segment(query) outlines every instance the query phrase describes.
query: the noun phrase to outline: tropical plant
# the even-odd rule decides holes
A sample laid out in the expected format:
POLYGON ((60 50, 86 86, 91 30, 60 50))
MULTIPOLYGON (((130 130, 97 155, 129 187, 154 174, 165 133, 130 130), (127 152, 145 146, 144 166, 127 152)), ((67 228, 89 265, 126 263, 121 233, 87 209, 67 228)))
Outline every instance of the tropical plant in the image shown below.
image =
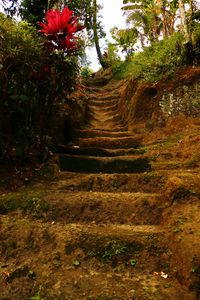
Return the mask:
POLYGON ((115 27, 111 29, 112 38, 116 41, 117 46, 119 46, 122 50, 122 52, 125 52, 127 57, 127 58, 133 54, 135 49, 134 48, 135 45, 137 41, 139 34, 138 30, 136 28, 124 29, 119 29, 116 27, 115 27))
POLYGON ((158 41, 159 36, 161 31, 160 7, 155 0, 146 0, 148 1, 142 0, 143 1, 137 0, 123 0, 123 4, 125 4, 122 9, 126 12, 127 17, 127 21, 128 23, 132 23, 134 27, 136 27, 138 31, 141 35, 145 36, 150 44, 154 43, 154 42, 158 41))
POLYGON ((36 29, 25 22, 16 23, 4 15, 0 13, 0 29, 1 33, 0 48, 0 94, 0 157, 8 157, 12 162, 13 156, 15 161, 21 161, 25 162, 35 155, 42 160, 45 149, 46 142, 53 133, 53 120, 59 104, 73 88, 76 81, 79 69, 76 56, 64 55, 64 51, 54 51, 50 53, 43 46, 44 40, 38 34, 36 29))
POLYGON ((85 27, 78 24, 78 19, 74 16, 74 12, 67 7, 66 7, 61 11, 54 9, 47 11, 45 18, 46 23, 41 22, 37 23, 44 29, 39 30, 39 32, 43 33, 47 38, 46 46, 52 51, 55 50, 62 50, 68 54, 78 51, 77 37, 74 35, 79 31, 81 31, 85 27))

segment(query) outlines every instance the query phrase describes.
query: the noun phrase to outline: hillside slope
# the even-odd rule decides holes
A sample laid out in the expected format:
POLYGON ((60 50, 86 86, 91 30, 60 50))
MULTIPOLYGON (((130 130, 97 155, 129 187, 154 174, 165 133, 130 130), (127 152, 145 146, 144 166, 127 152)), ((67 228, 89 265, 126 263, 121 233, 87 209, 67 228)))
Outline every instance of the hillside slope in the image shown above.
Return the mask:
MULTIPOLYGON (((200 124, 197 119, 178 116, 172 120, 166 120, 162 126, 156 123, 151 126, 149 120, 157 120, 153 111, 149 119, 132 122, 129 115, 122 108, 122 99, 125 95, 124 83, 113 80, 108 82, 93 79, 87 88, 90 117, 87 125, 77 131, 77 140, 72 144, 60 146, 59 153, 55 154, 51 162, 41 172, 40 177, 15 192, 0 194, 0 248, 1 256, 0 299, 53 299, 133 300, 199 299, 200 295, 200 207, 199 203, 200 189, 200 158, 199 154, 200 138, 200 124)), ((131 100, 133 95, 129 97, 130 105, 135 105, 131 100)))

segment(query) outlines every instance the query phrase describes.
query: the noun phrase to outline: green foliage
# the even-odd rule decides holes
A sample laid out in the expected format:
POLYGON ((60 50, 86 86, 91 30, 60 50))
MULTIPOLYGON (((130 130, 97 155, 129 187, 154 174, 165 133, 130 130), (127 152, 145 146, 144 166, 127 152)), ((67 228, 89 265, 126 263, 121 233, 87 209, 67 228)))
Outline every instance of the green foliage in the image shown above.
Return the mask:
POLYGON ((33 0, 22 0, 19 7, 19 13, 22 19, 25 20, 34 25, 37 26, 37 22, 42 21, 45 13, 46 12, 48 8, 52 8, 54 4, 55 3, 51 0, 47 1, 48 0, 39 0, 41 1, 33 0))
POLYGON ((195 23, 197 24, 193 25, 192 31, 193 47, 194 63, 198 65, 200 64, 200 23, 195 23))
POLYGON ((111 31, 112 37, 117 43, 117 44, 120 48, 121 46, 122 52, 125 52, 128 58, 134 51, 134 47, 137 41, 138 36, 138 32, 135 28, 127 29, 118 29, 117 27, 113 27, 111 31))
POLYGON ((42 288, 40 287, 39 291, 32 297, 28 300, 46 300, 41 296, 41 292, 42 288))
POLYGON ((130 60, 122 63, 115 64, 113 67, 113 71, 116 77, 123 78, 130 75, 136 78, 141 79, 145 81, 155 82, 163 78, 171 76, 176 70, 180 66, 185 62, 186 58, 186 51, 183 45, 184 40, 182 35, 176 32, 172 37, 164 39, 164 40, 154 44, 152 47, 147 47, 143 52, 135 53, 130 60))
POLYGON ((103 56, 104 61, 107 66, 110 66, 118 62, 120 62, 120 57, 117 52, 118 50, 117 45, 109 42, 107 46, 107 50, 105 52, 103 56))
POLYGON ((74 260, 73 262, 73 266, 78 267, 80 267, 81 263, 79 260, 74 260))
POLYGON ((91 70, 87 65, 85 68, 84 66, 81 70, 81 77, 86 79, 90 78, 93 72, 92 68, 91 70))
POLYGON ((82 22, 84 22, 84 24, 87 30, 89 31, 92 29, 93 23, 93 4, 91 0, 84 0, 86 1, 78 0, 72 0, 74 1, 68 0, 64 0, 65 3, 70 9, 74 11, 75 15, 79 17, 82 22))
POLYGON ((29 160, 33 161, 33 156, 42 161, 47 156, 42 154, 46 151, 46 137, 52 134, 50 129, 53 125, 53 118, 59 104, 65 95, 71 91, 79 70, 76 57, 70 56, 64 56, 62 52, 54 52, 50 55, 43 47, 43 40, 39 37, 35 28, 25 22, 16 23, 2 14, 0 14, 0 29, 1 33, 0 48, 0 91, 1 95, 0 110, 0 157, 8 158, 11 163, 15 164, 19 161, 25 163, 29 160))
POLYGON ((30 213, 37 217, 41 217, 44 213, 48 211, 49 207, 49 206, 47 202, 43 200, 42 194, 37 192, 35 195, 31 195, 27 192, 23 192, 25 193, 15 193, 11 195, 9 194, 5 196, 0 197, 0 213, 6 213, 11 212, 17 209, 21 209, 24 213, 30 213))

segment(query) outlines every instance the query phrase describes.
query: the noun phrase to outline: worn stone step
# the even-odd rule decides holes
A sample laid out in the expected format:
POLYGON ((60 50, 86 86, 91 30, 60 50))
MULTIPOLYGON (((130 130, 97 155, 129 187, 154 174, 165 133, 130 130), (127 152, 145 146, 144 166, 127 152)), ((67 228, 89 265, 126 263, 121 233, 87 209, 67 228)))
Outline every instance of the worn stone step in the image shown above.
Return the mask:
POLYGON ((120 193, 82 192, 68 192, 62 187, 58 188, 58 192, 44 198, 46 204, 48 202, 48 210, 45 214, 45 219, 52 221, 67 223, 82 223, 107 224, 146 225, 156 225, 160 223, 162 216, 162 210, 164 206, 162 199, 159 194, 135 193, 120 193))
POLYGON ((106 137, 99 137, 95 138, 86 138, 88 139, 83 138, 79 139, 79 141, 78 143, 80 147, 96 147, 101 148, 114 149, 118 148, 122 149, 133 148, 137 148, 142 145, 141 144, 140 141, 140 137, 120 137, 116 138, 106 137))
POLYGON ((102 121, 96 120, 91 118, 88 123, 89 128, 91 128, 95 130, 101 130, 118 131, 127 131, 127 126, 126 126, 122 123, 113 123, 113 121, 102 121))
POLYGON ((195 298, 177 283, 176 279, 172 277, 165 279, 153 273, 163 271, 169 264, 166 248, 162 244, 163 231, 157 226, 98 225, 89 225, 65 224, 54 222, 43 222, 26 218, 4 216, 1 220, 2 227, 1 236, 3 243, 1 258, 4 275, 9 274, 8 284, 2 275, 0 279, 0 291, 2 299, 29 299, 40 291, 40 295, 50 300, 57 299, 81 300, 90 299, 97 300, 101 299, 130 300, 134 299, 138 300, 142 299, 169 300, 181 299, 194 300, 195 298), (44 290, 39 287, 45 282, 44 290), (17 256, 17 260, 12 259, 17 256))
POLYGON ((93 119, 99 122, 100 123, 104 122, 102 123, 112 122, 114 124, 118 124, 122 123, 122 121, 121 117, 117 114, 112 114, 114 115, 105 112, 101 114, 95 113, 94 112, 91 118, 92 119, 93 119))
POLYGON ((112 131, 127 131, 127 126, 123 125, 123 123, 121 124, 113 124, 113 122, 108 122, 105 124, 104 122, 100 123, 100 122, 94 120, 90 120, 88 123, 88 128, 92 128, 93 130, 97 130, 101 131, 105 130, 112 131))
POLYGON ((115 100, 115 101, 119 99, 119 95, 120 95, 118 91, 113 91, 109 93, 102 92, 104 93, 100 93, 90 94, 88 96, 89 103, 90 102, 93 100, 101 102, 108 101, 115 100))
POLYGON ((128 132, 122 131, 117 131, 101 130, 87 129, 83 129, 81 130, 76 130, 76 135, 79 137, 87 138, 98 137, 115 137, 113 138, 120 137, 129 137, 133 135, 127 131, 128 132))
POLYGON ((94 173, 137 173, 143 172, 150 171, 151 167, 148 157, 131 157, 133 156, 128 157, 118 156, 113 158, 107 157, 98 157, 86 156, 64 155, 60 154, 59 157, 59 165, 61 171, 82 172, 89 173, 89 172, 94 173))
MULTIPOLYGON (((111 123, 113 124, 106 124, 108 125, 103 128, 101 126, 97 127, 99 126, 94 126, 92 123, 95 120, 88 120, 87 126, 86 124, 83 128, 85 130, 86 130, 104 131, 105 132, 127 132, 128 130, 128 126, 124 124, 124 123, 120 125, 115 124, 111 123), (91 122, 91 125, 90 123, 91 122)), ((131 136, 133 136, 132 133, 131 136)))
POLYGON ((118 109, 118 103, 110 104, 109 102, 109 105, 99 105, 99 102, 98 104, 94 103, 90 103, 92 104, 88 104, 89 108, 92 112, 100 113, 107 112, 112 113, 116 113, 116 112, 118 109))
POLYGON ((92 90, 97 89, 98 91, 100 87, 104 87, 105 86, 109 83, 110 79, 111 78, 90 78, 92 79, 88 79, 87 82, 87 89, 91 89, 92 90))
POLYGON ((62 145, 57 145, 54 149, 54 153, 68 154, 73 155, 85 155, 90 156, 109 157, 121 156, 130 155, 134 155, 143 154, 145 153, 143 149, 137 149, 133 148, 127 149, 113 149, 115 150, 110 149, 86 147, 81 147, 74 145, 70 146, 62 145))
POLYGON ((157 193, 161 192, 167 181, 170 175, 168 171, 164 171, 160 172, 154 171, 156 172, 151 171, 151 172, 127 174, 128 173, 120 174, 90 174, 67 172, 61 172, 59 177, 58 186, 59 189, 69 191, 86 191, 107 192, 111 192, 115 193, 122 192, 134 192, 153 193, 157 193))
POLYGON ((175 170, 182 169, 186 169, 188 168, 184 167, 184 163, 183 165, 182 163, 177 161, 178 162, 174 161, 167 160, 165 161, 160 162, 152 161, 152 166, 153 170, 175 170))
POLYGON ((90 88, 87 90, 89 95, 95 93, 93 94, 98 94, 100 95, 105 94, 109 94, 115 92, 119 93, 120 90, 119 87, 115 86, 116 85, 111 86, 107 85, 108 86, 96 87, 94 86, 90 88))
POLYGON ((107 131, 108 133, 108 131, 113 132, 119 132, 119 131, 123 132, 127 132, 128 128, 128 126, 123 124, 119 125, 121 124, 119 124, 115 126, 112 123, 111 126, 106 126, 106 128, 102 128, 97 126, 96 127, 92 127, 93 130, 107 131))
POLYGON ((90 100, 88 103, 89 106, 92 106, 105 108, 116 105, 118 105, 118 101, 115 99, 107 101, 106 100, 102 101, 103 100, 99 101, 95 100, 90 100))

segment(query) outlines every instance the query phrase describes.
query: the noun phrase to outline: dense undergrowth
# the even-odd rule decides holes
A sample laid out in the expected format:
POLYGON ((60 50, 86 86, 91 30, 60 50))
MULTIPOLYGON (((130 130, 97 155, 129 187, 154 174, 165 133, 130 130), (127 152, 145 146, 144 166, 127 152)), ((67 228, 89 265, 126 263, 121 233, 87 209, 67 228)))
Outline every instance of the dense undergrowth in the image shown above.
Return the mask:
POLYGON ((43 46, 43 39, 34 27, 25 22, 16 22, 0 13, 0 29, 1 33, 0 40, 0 89, 1 93, 0 110, 0 158, 2 162, 6 159, 14 165, 19 164, 23 165, 31 161, 44 161, 48 155, 48 145, 51 140, 53 132, 53 125, 55 114, 59 105, 63 100, 73 89, 79 70, 78 64, 76 56, 65 56, 62 51, 50 52, 43 46))
POLYGON ((122 62, 115 62, 112 67, 113 71, 115 77, 119 79, 126 78, 127 76, 131 76, 134 78, 150 82, 156 82, 163 79, 171 77, 177 70, 185 65, 198 65, 200 61, 200 24, 197 24, 193 32, 193 44, 189 42, 187 44, 183 36, 179 31, 175 33, 170 37, 155 43, 150 47, 146 47, 143 52, 133 53, 126 61, 122 62))

